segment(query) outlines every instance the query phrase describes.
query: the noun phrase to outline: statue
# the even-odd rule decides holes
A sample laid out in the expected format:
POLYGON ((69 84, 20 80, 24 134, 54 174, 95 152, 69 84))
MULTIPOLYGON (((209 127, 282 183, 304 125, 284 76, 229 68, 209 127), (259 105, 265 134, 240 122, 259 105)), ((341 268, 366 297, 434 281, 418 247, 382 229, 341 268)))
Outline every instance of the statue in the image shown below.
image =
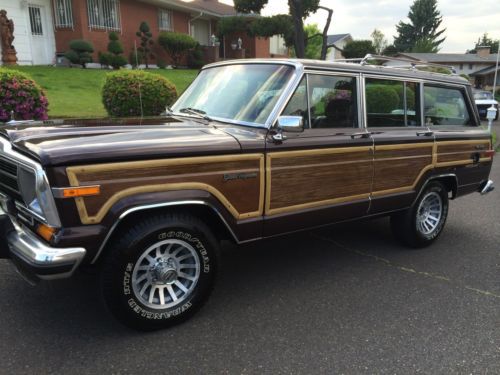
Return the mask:
POLYGON ((2 52, 2 60, 5 64, 10 65, 16 64, 17 60, 17 53, 13 45, 14 35, 14 23, 12 19, 7 19, 7 12, 3 8, 0 12, 0 32, 2 52))

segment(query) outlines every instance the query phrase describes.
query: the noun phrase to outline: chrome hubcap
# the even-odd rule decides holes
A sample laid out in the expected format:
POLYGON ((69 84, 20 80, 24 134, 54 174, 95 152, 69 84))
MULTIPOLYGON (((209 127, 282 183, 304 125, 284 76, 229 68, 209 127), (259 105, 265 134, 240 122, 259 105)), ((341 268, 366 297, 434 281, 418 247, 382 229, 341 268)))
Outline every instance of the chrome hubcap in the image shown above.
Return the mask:
POLYGON ((200 273, 200 260, 198 255, 194 248, 188 243, 184 241, 175 239, 169 239, 157 243, 148 248, 140 257, 134 267, 132 275, 132 286, 135 294, 142 304, 154 309, 163 309, 172 307, 182 303, 193 291, 198 281, 200 273))
POLYGON ((417 218, 416 222, 418 231, 423 234, 428 235, 435 231, 441 221, 443 206, 441 197, 438 193, 434 192, 430 192, 421 201, 417 211, 417 218))

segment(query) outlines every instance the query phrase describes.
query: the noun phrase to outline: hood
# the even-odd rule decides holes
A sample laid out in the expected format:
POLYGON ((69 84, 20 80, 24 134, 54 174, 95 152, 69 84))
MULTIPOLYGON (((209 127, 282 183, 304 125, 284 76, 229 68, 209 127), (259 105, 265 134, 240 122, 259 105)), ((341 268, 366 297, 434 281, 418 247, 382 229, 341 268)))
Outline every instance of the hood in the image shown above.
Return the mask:
POLYGON ((171 157, 194 156, 207 154, 236 153, 241 152, 240 144, 234 137, 216 127, 189 120, 163 119, 155 122, 150 121, 146 124, 138 125, 138 121, 124 120, 119 125, 95 121, 74 121, 69 124, 64 122, 60 125, 50 127, 50 123, 43 125, 36 123, 21 125, 7 125, 0 127, 0 135, 8 138, 16 150, 35 158, 44 166, 50 166, 83 164, 171 157))

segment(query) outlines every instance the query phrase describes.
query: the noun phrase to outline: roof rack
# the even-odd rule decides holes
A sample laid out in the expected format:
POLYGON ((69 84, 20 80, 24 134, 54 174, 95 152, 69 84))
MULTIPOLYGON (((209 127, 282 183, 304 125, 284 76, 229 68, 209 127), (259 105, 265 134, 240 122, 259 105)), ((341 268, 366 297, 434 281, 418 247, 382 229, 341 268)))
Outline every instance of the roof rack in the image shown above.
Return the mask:
POLYGON ((407 59, 388 56, 367 54, 364 58, 353 58, 349 59, 335 60, 337 62, 343 62, 354 63, 359 62, 360 65, 369 65, 369 60, 395 61, 404 62, 409 64, 407 65, 391 66, 391 68, 407 69, 416 70, 420 67, 435 67, 449 69, 452 74, 457 74, 455 68, 452 66, 444 65, 435 63, 431 63, 427 61, 423 60, 411 60, 407 59))

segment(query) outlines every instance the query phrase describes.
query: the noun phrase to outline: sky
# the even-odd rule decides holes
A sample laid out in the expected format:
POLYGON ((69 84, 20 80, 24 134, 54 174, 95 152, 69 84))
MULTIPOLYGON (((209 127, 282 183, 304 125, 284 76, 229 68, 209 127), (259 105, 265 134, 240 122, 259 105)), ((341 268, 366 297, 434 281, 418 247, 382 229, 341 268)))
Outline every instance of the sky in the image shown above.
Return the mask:
MULTIPOLYGON (((401 20, 408 22, 407 16, 413 0, 320 0, 321 5, 334 9, 334 14, 328 34, 337 34, 350 33, 354 39, 371 39, 370 35, 375 28, 382 30, 390 44, 396 32, 395 25, 401 20)), ((438 0, 438 8, 443 18, 442 27, 446 29, 446 40, 441 46, 440 52, 453 53, 463 53, 468 49, 473 49, 477 40, 486 31, 492 39, 500 39, 500 0, 438 0)), ((261 14, 270 15, 288 12, 287 0, 269 0, 268 4, 261 14)), ((321 31, 326 21, 327 12, 321 10, 306 20, 306 24, 317 23, 321 31)), ((219 0, 223 2, 232 5, 232 0, 219 0)))

